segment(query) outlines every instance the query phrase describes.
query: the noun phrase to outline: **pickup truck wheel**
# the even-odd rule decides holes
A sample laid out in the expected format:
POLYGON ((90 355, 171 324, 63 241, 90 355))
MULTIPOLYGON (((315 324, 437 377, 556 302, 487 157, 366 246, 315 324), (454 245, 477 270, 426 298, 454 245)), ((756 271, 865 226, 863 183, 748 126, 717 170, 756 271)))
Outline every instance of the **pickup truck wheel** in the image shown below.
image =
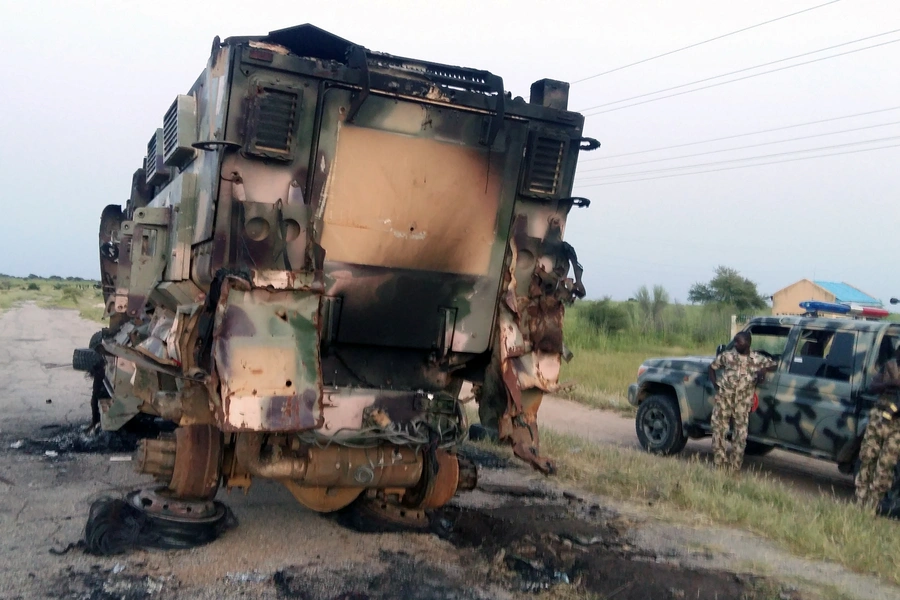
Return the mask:
POLYGON ((746 442, 745 455, 752 456, 763 456, 774 450, 774 446, 759 442, 749 440, 746 442))
POLYGON ((682 450, 687 442, 687 437, 683 430, 680 415, 674 399, 666 395, 651 395, 642 402, 638 409, 636 417, 636 433, 641 446, 647 451, 654 454, 665 455, 676 454, 682 450))

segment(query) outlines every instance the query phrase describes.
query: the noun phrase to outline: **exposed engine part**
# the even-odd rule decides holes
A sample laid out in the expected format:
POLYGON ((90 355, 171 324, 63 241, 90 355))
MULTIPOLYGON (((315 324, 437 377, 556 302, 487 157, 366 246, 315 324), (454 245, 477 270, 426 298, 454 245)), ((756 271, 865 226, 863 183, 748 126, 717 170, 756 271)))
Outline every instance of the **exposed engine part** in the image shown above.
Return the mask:
POLYGON ((446 394, 435 394, 421 392, 418 397, 418 408, 423 410, 423 416, 405 422, 393 421, 380 409, 368 408, 363 411, 364 421, 372 425, 356 429, 346 428, 339 429, 327 436, 315 430, 297 433, 296 436, 300 443, 321 447, 327 447, 336 442, 343 446, 358 448, 371 448, 386 444, 419 448, 431 445, 436 441, 437 448, 454 448, 464 441, 468 435, 468 420, 462 405, 453 397, 446 394))
POLYGON ((150 474, 159 479, 167 482, 171 480, 174 470, 176 449, 177 445, 175 435, 171 434, 155 439, 143 439, 139 441, 135 456, 134 466, 136 471, 140 473, 150 474))
POLYGON ((299 484, 291 480, 283 480, 282 482, 299 502, 309 509, 323 513, 333 512, 346 507, 359 497, 364 490, 362 488, 310 487, 299 484))
POLYGON ((423 461, 421 453, 411 448, 384 445, 372 448, 353 448, 335 445, 323 448, 309 447, 302 450, 303 455, 282 455, 282 447, 274 445, 272 454, 266 458, 262 455, 263 435, 256 433, 244 433, 237 436, 235 455, 239 464, 253 476, 292 481, 297 484, 320 487, 368 488, 383 487, 411 487, 421 479, 423 461))
POLYGON ((370 490, 348 506, 345 512, 340 515, 340 521, 345 525, 362 532, 398 532, 412 530, 423 530, 429 527, 429 520, 424 508, 412 508, 402 505, 398 500, 397 495, 388 490, 370 490))
POLYGON ((136 451, 135 460, 135 469, 139 472, 149 474, 166 483, 177 496, 187 499, 212 499, 218 489, 221 472, 223 445, 221 432, 212 425, 190 425, 181 427, 175 430, 174 436, 168 436, 155 440, 143 440, 136 451))

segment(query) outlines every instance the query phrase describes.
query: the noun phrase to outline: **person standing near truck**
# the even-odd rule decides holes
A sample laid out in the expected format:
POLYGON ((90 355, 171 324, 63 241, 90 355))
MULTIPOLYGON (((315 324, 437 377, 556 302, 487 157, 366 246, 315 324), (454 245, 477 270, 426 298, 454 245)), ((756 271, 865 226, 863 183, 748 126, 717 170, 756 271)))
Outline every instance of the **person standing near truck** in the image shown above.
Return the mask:
POLYGON ((881 395, 870 412, 860 451, 860 467, 855 481, 856 489, 855 494, 857 503, 869 510, 876 508, 881 499, 892 485, 895 467, 900 457, 900 367, 897 362, 900 357, 900 346, 890 360, 886 361, 881 372, 868 390, 881 395))
POLYGON ((777 362, 759 353, 751 352, 752 337, 750 333, 742 331, 736 334, 732 349, 720 353, 708 368, 709 380, 717 391, 713 401, 714 405, 711 420, 714 463, 717 468, 728 467, 735 471, 739 471, 742 464, 747 437, 749 417, 756 383, 761 381, 767 371, 775 370, 777 362), (733 424, 733 431, 730 453, 726 447, 726 434, 733 424), (719 378, 716 374, 717 370, 722 372, 719 378))

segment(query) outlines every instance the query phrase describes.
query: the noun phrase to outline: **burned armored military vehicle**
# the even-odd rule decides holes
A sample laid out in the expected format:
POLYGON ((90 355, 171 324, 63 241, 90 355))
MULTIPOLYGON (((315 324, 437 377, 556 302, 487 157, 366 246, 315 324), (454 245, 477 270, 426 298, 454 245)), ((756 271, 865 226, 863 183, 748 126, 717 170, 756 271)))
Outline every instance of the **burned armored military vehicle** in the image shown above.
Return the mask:
POLYGON ((566 110, 568 85, 548 79, 533 84, 529 103, 505 92, 502 79, 485 71, 442 65, 370 51, 308 24, 259 36, 215 40, 207 66, 187 93, 176 97, 149 141, 142 168, 135 173, 127 205, 106 207, 100 229, 101 280, 110 322, 102 341, 109 398, 100 401, 102 428, 114 431, 141 412, 178 424, 174 434, 142 442, 135 465, 165 485, 140 492, 143 509, 185 515, 224 487, 247 487, 254 476, 280 480, 301 503, 317 511, 334 511, 357 500, 414 516, 475 485, 475 469, 454 451, 467 434, 466 414, 458 398, 463 381, 473 381, 482 421, 496 428, 520 457, 547 473, 553 464, 540 455, 536 416, 543 393, 555 391, 564 350, 562 335, 564 306, 584 294, 576 254, 563 238, 567 213, 589 201, 570 196, 578 152, 598 144, 582 137, 583 116, 566 110))

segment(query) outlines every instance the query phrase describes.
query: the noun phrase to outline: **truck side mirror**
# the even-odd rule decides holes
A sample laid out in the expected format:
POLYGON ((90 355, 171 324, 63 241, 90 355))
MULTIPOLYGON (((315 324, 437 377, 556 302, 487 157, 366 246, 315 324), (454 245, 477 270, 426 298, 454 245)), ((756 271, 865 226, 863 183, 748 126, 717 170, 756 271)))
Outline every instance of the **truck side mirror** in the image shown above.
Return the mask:
POLYGON ((722 353, 726 348, 726 344, 721 344, 717 346, 716 351, 716 355, 718 355, 722 353))

